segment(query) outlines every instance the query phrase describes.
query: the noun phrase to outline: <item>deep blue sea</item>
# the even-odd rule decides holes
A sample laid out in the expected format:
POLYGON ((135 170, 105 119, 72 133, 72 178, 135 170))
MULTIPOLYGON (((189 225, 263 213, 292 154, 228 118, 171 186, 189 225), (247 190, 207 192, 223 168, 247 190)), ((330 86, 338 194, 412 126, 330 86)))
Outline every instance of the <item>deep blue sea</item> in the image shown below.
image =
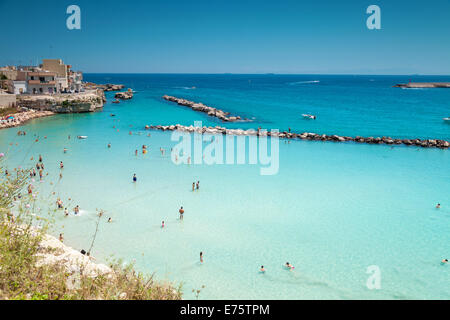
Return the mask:
POLYGON ((52 212, 55 221, 52 233, 63 233, 67 244, 77 249, 89 248, 94 234, 97 208, 105 211, 92 254, 100 261, 107 261, 111 255, 135 263, 137 269, 155 274, 155 278, 183 283, 184 298, 196 298, 192 290, 201 289, 199 299, 449 299, 450 265, 440 264, 441 260, 450 256, 450 150, 428 149, 413 147, 293 140, 289 143, 279 140, 279 171, 273 175, 260 175, 260 164, 174 164, 169 151, 178 143, 171 140, 172 132, 144 131, 144 125, 194 124, 197 120, 208 126, 222 125, 231 128, 263 128, 355 136, 389 136, 393 138, 436 138, 450 140, 450 125, 441 119, 450 116, 450 89, 403 89, 391 87, 397 83, 433 81, 450 81, 450 76, 259 75, 85 74, 85 81, 122 84, 136 91, 132 100, 112 105, 114 93, 107 93, 108 101, 102 112, 53 116, 32 121, 24 126, 0 131, 0 152, 6 152, 4 163, 8 169, 33 167, 40 153, 43 157, 47 175, 40 181, 31 181, 38 196, 38 211, 42 214, 54 209, 56 198, 60 197, 68 208, 80 205, 81 214, 67 217, 60 211, 52 212), (164 93, 200 102, 251 119, 248 123, 223 123, 216 119, 163 100, 164 93), (371 276, 372 265, 379 271, 379 288, 371 289, 366 285, 371 276), (318 117, 313 122, 303 119, 302 113, 314 114, 318 117), (64 161, 63 178, 59 179, 59 162, 64 161), (200 181, 200 190, 192 191, 193 181, 200 181), (179 219, 178 210, 182 205, 185 211, 183 220, 179 219), (283 267, 287 261, 296 268, 289 271, 283 267), (18 129, 27 131, 27 136, 17 136, 18 129), (141 146, 148 145, 148 153, 142 154, 141 146), (203 251, 204 263, 199 262, 199 251, 203 251), (78 135, 89 136, 84 140, 74 139, 78 135), (258 271, 262 264, 267 271, 263 274, 258 271), (133 173, 138 176, 137 183, 132 182, 133 173), (113 223, 106 223, 107 217, 112 217, 113 223))

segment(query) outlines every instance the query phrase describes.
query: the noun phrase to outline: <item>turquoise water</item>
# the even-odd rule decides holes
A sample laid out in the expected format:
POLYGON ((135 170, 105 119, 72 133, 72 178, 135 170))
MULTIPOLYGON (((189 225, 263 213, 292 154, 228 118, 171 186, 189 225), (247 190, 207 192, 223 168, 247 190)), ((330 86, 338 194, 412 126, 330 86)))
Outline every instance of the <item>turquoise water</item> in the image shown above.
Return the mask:
POLYGON ((160 96, 167 94, 185 97, 254 119, 254 123, 226 124, 230 127, 263 127, 346 135, 450 138, 450 127, 441 120, 449 114, 450 90, 404 90, 390 87, 395 83, 408 81, 408 77, 352 76, 198 75, 86 75, 89 81, 123 83, 137 91, 133 100, 115 105, 108 103, 103 112, 75 115, 61 115, 33 121, 22 127, 0 131, 0 152, 6 152, 7 168, 34 166, 39 154, 43 155, 47 175, 42 183, 35 182, 41 210, 52 208, 58 195, 70 209, 79 204, 82 210, 80 216, 56 214, 53 234, 64 233, 66 243, 78 249, 89 248, 95 228, 96 209, 106 210, 92 254, 100 261, 113 255, 135 263, 139 270, 156 273, 157 278, 183 282, 185 298, 195 298, 192 289, 204 287, 199 295, 203 299, 449 299, 450 292, 447 285, 450 270, 448 265, 440 265, 440 260, 449 256, 450 190, 450 151, 400 146, 386 146, 304 141, 279 142, 279 173, 271 176, 260 175, 260 165, 174 165, 168 152, 175 145, 169 132, 151 132, 151 138, 141 128, 146 124, 191 124, 198 119, 205 125, 221 124, 214 119, 163 101, 160 96), (381 270, 381 290, 368 290, 366 268, 376 264, 381 270), (304 121, 300 113, 312 113, 318 115, 317 121, 304 121), (133 155, 144 143, 151 148, 147 154, 133 155), (192 181, 200 180, 200 190, 191 192, 192 181), (292 272, 282 268, 287 260, 296 267, 292 272), (59 161, 64 161, 63 178, 59 181, 59 161), (181 205, 185 210, 183 222, 178 219, 178 210, 181 205), (17 130, 27 130, 27 136, 16 136, 17 130), (264 275, 258 272, 261 264, 268 270, 264 275), (204 264, 199 263, 199 251, 204 253, 204 264), (78 135, 88 135, 86 140, 73 139, 78 135), (138 178, 136 185, 130 181, 135 172, 138 178), (167 149, 167 155, 162 156, 159 147, 167 149), (106 217, 112 217, 114 223, 106 223, 106 217), (439 201, 442 206, 439 210, 434 207, 439 201), (166 228, 159 228, 164 219, 166 228))

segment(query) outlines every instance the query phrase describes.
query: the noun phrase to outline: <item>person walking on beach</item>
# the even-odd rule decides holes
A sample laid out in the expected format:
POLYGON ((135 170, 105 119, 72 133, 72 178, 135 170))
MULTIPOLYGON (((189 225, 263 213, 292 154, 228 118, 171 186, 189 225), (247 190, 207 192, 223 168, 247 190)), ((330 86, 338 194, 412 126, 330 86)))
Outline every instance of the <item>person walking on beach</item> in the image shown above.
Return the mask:
POLYGON ((184 210, 182 206, 181 206, 180 210, 179 208, 180 220, 184 219, 183 218, 184 210))
POLYGON ((133 177, 133 182, 135 183, 137 180, 136 174, 134 174, 133 177))

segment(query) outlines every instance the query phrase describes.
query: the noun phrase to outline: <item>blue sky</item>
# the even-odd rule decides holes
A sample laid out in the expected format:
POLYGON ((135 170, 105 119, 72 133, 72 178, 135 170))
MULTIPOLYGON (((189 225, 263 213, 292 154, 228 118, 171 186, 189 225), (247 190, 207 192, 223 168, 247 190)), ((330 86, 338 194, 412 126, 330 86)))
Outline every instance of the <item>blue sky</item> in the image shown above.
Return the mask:
POLYGON ((192 0, 90 1, 78 0, 34 1, 0 0, 0 27, 3 31, 0 40, 0 64, 30 64, 45 58, 60 58, 83 72, 152 73, 284 73, 363 74, 450 74, 450 0, 419 1, 415 0, 314 0, 242 1, 192 0), (81 30, 67 30, 66 25, 66 7, 76 3, 81 9, 81 30), (371 3, 381 7, 381 30, 369 30, 366 26, 366 9, 371 3))

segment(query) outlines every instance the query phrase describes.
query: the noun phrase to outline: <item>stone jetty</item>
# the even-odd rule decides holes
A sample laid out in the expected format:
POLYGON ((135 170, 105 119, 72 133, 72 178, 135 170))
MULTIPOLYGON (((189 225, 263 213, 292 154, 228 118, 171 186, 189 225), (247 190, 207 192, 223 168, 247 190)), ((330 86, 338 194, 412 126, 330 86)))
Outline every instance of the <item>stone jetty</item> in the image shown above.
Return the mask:
POLYGON ((252 129, 245 130, 241 129, 228 129, 220 126, 210 127, 203 127, 185 126, 177 124, 176 125, 162 126, 163 125, 151 126, 146 126, 147 131, 149 129, 167 131, 179 131, 193 133, 208 134, 215 135, 213 134, 255 136, 275 136, 284 139, 296 139, 322 141, 345 142, 350 142, 370 144, 400 145, 415 146, 427 148, 437 148, 446 149, 450 147, 450 142, 448 141, 436 139, 427 139, 423 140, 419 139, 396 139, 388 137, 364 137, 358 136, 354 137, 333 135, 311 133, 278 132, 273 132, 261 129, 256 130, 252 129))
POLYGON ((19 126, 32 119, 48 116, 53 115, 56 113, 49 111, 45 111, 28 110, 28 111, 11 114, 7 117, 12 116, 13 118, 6 120, 0 120, 0 129, 9 128, 19 126))
POLYGON ((179 105, 186 106, 190 108, 195 111, 206 113, 210 116, 215 117, 225 122, 250 121, 249 119, 243 119, 239 116, 230 116, 230 113, 216 108, 205 105, 203 103, 199 103, 176 97, 165 95, 163 97, 165 100, 177 103, 179 105))

